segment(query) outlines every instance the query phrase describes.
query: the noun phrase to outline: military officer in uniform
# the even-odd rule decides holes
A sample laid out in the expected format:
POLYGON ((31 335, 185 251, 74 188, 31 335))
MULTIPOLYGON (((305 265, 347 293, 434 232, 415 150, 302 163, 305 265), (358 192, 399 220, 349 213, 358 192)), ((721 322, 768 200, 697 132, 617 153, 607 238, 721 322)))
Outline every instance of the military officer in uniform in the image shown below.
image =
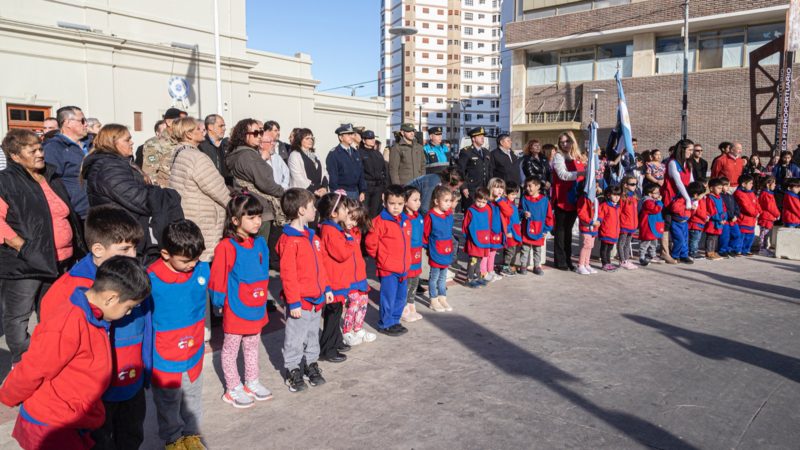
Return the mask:
POLYGON ((162 115, 167 127, 160 136, 148 139, 143 145, 142 156, 142 170, 149 178, 151 182, 163 188, 169 187, 169 180, 171 164, 176 143, 171 136, 172 123, 179 118, 186 117, 186 113, 176 108, 170 108, 162 115))
POLYGON ((426 163, 426 174, 439 173, 449 167, 451 157, 449 147, 442 141, 442 127, 435 126, 428 129, 429 136, 429 140, 423 148, 425 153, 426 163))
POLYGON ((493 173, 493 166, 489 151, 483 147, 485 140, 485 132, 482 126, 469 130, 468 133, 473 143, 469 146, 461 149, 458 159, 457 164, 460 171, 464 176, 464 183, 461 190, 462 196, 462 210, 465 211, 472 205, 472 196, 477 188, 482 187, 486 187, 493 173))

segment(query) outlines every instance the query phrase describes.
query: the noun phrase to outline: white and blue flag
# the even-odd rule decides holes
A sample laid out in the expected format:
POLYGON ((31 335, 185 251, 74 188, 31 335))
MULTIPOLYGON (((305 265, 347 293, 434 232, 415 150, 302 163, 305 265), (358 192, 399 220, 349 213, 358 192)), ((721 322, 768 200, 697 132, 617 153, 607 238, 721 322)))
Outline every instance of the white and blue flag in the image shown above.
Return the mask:
POLYGON ((621 80, 621 71, 617 70, 615 77, 617 83, 618 99, 617 124, 616 130, 618 138, 616 153, 620 154, 623 150, 627 150, 631 161, 635 161, 635 157, 632 139, 632 135, 630 119, 623 88, 621 80))

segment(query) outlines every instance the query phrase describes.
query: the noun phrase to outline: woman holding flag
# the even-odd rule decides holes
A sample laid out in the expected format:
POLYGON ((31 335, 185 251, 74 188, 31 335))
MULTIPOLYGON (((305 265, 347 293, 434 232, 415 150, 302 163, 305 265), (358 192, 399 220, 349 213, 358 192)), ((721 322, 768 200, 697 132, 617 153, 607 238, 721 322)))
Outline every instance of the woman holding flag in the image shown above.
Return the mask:
POLYGON ((558 143, 558 150, 553 159, 553 172, 552 181, 555 224, 554 231, 554 266, 560 270, 574 270, 575 266, 572 262, 572 230, 577 218, 578 184, 583 181, 586 173, 585 167, 586 157, 581 151, 574 134, 570 131, 566 131, 559 136, 558 143))
MULTIPOLYGON (((666 171, 665 180, 661 187, 661 195, 663 199, 664 208, 663 211, 669 211, 669 207, 672 202, 679 197, 683 197, 686 201, 686 205, 693 205, 692 200, 687 191, 687 186, 694 181, 691 166, 689 162, 694 150, 694 142, 688 139, 685 139, 678 142, 675 146, 671 155, 666 164, 666 171)), ((662 236, 662 257, 668 264, 674 264, 677 262, 670 256, 669 237, 669 228, 671 221, 671 215, 664 212, 665 230, 662 236)))

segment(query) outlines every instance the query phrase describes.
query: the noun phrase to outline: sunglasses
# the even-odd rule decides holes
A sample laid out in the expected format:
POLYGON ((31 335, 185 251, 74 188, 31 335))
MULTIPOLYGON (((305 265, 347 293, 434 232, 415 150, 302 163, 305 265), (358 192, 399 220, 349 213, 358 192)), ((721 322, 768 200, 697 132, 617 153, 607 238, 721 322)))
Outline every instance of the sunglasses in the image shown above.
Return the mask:
POLYGON ((560 139, 559 144, 567 144, 571 143, 571 140, 561 140, 560 139))
POLYGON ((638 186, 638 183, 626 183, 627 186, 638 186))
POLYGON ((72 120, 77 121, 84 125, 88 122, 87 121, 86 118, 77 119, 73 118, 72 118, 68 120, 72 120))
POLYGON ((254 136, 255 137, 259 137, 263 135, 264 134, 264 130, 260 129, 252 131, 245 133, 248 135, 254 136))

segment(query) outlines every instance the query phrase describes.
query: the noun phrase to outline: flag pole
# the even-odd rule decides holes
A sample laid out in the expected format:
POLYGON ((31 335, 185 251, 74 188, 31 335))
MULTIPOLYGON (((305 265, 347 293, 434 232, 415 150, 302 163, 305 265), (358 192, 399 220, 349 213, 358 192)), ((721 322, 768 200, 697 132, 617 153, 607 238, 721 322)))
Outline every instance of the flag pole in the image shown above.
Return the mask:
POLYGON ((684 58, 683 69, 683 87, 682 100, 681 123, 681 136, 682 140, 687 139, 688 133, 688 64, 689 38, 689 0, 685 0, 684 7, 684 27, 683 31, 684 43, 683 54, 684 58))

